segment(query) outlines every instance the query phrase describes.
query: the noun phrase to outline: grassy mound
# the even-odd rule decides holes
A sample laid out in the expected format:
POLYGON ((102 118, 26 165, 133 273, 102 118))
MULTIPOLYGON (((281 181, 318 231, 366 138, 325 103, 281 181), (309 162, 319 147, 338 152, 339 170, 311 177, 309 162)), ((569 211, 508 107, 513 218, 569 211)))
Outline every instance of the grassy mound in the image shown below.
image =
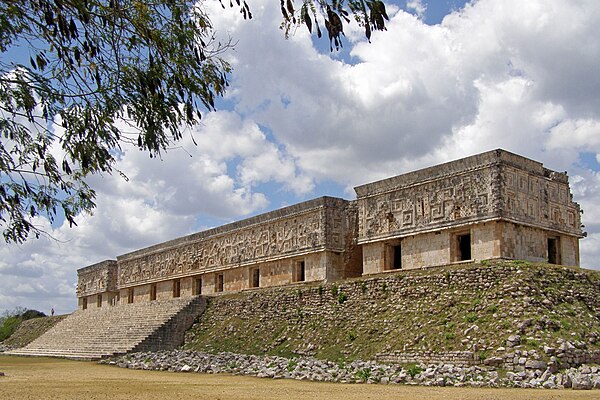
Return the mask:
POLYGON ((39 317, 19 322, 14 331, 7 339, 2 342, 3 345, 12 348, 19 348, 27 345, 47 331, 63 319, 67 317, 67 315, 62 315, 60 316, 51 316, 39 317))
POLYGON ((363 278, 327 284, 256 290, 212 298, 206 311, 188 333, 185 348, 207 351, 230 351, 240 353, 277 355, 289 357, 298 354, 332 360, 373 359, 377 354, 401 351, 443 352, 468 350, 479 354, 482 359, 492 356, 507 343, 508 337, 519 335, 521 349, 540 349, 544 347, 557 347, 564 341, 575 343, 577 347, 592 350, 600 349, 600 272, 517 261, 487 261, 465 265, 421 270, 401 271, 372 278, 363 278))

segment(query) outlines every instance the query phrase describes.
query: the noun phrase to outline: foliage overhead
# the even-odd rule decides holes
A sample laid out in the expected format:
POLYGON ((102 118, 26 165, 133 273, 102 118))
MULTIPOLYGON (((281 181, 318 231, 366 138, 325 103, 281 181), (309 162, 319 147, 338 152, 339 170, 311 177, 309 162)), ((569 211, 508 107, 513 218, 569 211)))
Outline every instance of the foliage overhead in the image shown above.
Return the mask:
MULTIPOLYGON (((221 56, 232 44, 217 42, 211 22, 200 2, 183 0, 0 0, 0 224, 6 242, 24 242, 30 233, 38 237, 45 232, 35 223, 38 216, 47 217, 52 223, 57 215, 63 215, 70 225, 75 225, 75 215, 94 209, 95 192, 85 181, 92 174, 112 173, 122 145, 130 143, 149 153, 150 157, 158 156, 182 136, 183 128, 198 123, 203 113, 215 109, 215 98, 224 95, 231 67, 221 56), (16 49, 29 55, 28 63, 15 61, 10 52, 16 49)), ((382 1, 351 0, 347 1, 306 0, 297 8, 293 0, 280 0, 286 37, 293 26, 302 24, 321 37, 319 19, 323 21, 333 48, 340 48, 344 22, 348 24, 350 13, 364 27, 366 37, 370 38, 372 30, 384 30, 387 17, 382 1)), ((248 4, 242 0, 235 1, 245 19, 253 18, 248 4)))
POLYGON ((336 51, 342 46, 343 25, 351 22, 350 15, 353 15, 354 19, 365 31, 366 38, 370 41, 371 35, 374 30, 386 30, 385 23, 388 19, 384 3, 379 0, 370 1, 366 0, 335 0, 331 1, 325 0, 303 0, 299 9, 295 7, 295 0, 280 0, 281 10, 283 18, 282 29, 284 29, 287 37, 294 26, 305 25, 311 34, 315 33, 320 38, 322 34, 318 21, 322 19, 329 38, 331 52, 335 46, 336 51))

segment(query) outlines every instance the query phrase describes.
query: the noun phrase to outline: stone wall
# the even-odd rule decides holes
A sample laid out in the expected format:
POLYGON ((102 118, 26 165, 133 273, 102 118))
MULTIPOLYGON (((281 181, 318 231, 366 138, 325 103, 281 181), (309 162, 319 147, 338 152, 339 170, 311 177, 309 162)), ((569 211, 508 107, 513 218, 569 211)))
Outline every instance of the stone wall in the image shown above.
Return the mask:
POLYGON ((579 241, 577 237, 570 236, 548 231, 543 229, 518 224, 509 222, 501 222, 502 257, 510 259, 519 259, 540 262, 544 262, 548 261, 548 247, 547 240, 549 236, 558 240, 558 252, 559 258, 557 264, 579 266, 579 241))
POLYGON ((578 239, 582 237, 579 205, 572 201, 567 174, 547 170, 541 163, 501 150, 496 150, 357 187, 358 227, 358 243, 363 245, 363 270, 365 274, 377 273, 396 268, 411 269, 474 260, 502 258, 527 260, 579 266, 578 239), (471 242, 468 249, 462 248, 463 239, 471 242), (550 251, 549 247, 555 247, 557 251, 550 251))
POLYGON ((501 205, 503 217, 524 224, 576 236, 581 236, 580 207, 572 199, 566 174, 555 172, 542 168, 540 163, 540 170, 536 171, 519 169, 510 165, 502 165, 500 177, 502 183, 501 187, 501 205))
POLYGON ((412 351, 404 352, 400 351, 398 352, 384 353, 376 355, 376 361, 381 362, 399 364, 408 364, 412 363, 424 365, 443 363, 462 366, 480 365, 484 363, 473 351, 456 351, 436 352, 428 351, 424 352, 418 351, 412 351))
POLYGON ((356 187, 357 201, 323 197, 166 242, 117 257, 117 261, 107 261, 79 270, 78 294, 80 306, 111 304, 119 297, 122 303, 175 297, 238 291, 251 288, 286 285, 300 281, 333 281, 399 269, 415 269, 476 260, 507 258, 579 266, 579 240, 582 236, 579 205, 572 201, 567 175, 546 169, 541 163, 501 150, 488 152, 356 187), (301 280, 296 276, 299 270, 303 271, 301 280))
POLYGON ((490 161, 484 164, 474 163, 468 165, 458 164, 468 169, 459 169, 453 164, 445 164, 356 188, 359 219, 359 234, 358 243, 410 235, 452 226, 461 223, 475 222, 498 217, 498 188, 496 187, 498 170, 490 161))
POLYGON ((206 312, 190 332, 187 345, 200 350, 279 355, 309 355, 334 360, 340 357, 387 360, 401 362, 451 362, 466 366, 501 359, 502 365, 518 371, 520 360, 550 363, 553 356, 563 368, 596 359, 600 348, 600 276, 597 272, 498 260, 460 266, 395 272, 381 276, 316 286, 301 285, 260 290, 211 298, 206 312), (546 349, 556 349, 555 353, 546 353, 546 349), (512 340, 516 333, 521 338, 512 340))
MULTIPOLYGON (((401 249, 400 269, 413 269, 445 265, 460 261, 458 253, 458 236, 462 234, 469 234, 471 238, 471 259, 476 260, 504 258, 512 258, 501 252, 502 221, 490 221, 482 223, 477 223, 465 226, 457 226, 456 228, 424 233, 399 239, 367 243, 363 245, 363 271, 365 275, 388 271, 393 269, 393 246, 399 245, 401 249)), ((544 243, 545 237, 539 243, 544 243)), ((539 258, 534 261, 541 261, 539 258)))
POLYGON ((94 296, 99 294, 103 296, 103 304, 113 299, 109 294, 117 291, 117 278, 118 272, 117 262, 113 260, 107 260, 78 270, 78 283, 76 291, 78 298, 90 297, 89 301, 96 301, 94 296))
POLYGON ((423 365, 444 363, 462 366, 481 365, 486 365, 503 368, 510 371, 541 370, 549 369, 553 373, 561 369, 566 369, 580 366, 586 364, 600 364, 600 351, 596 350, 591 351, 579 349, 552 349, 552 355, 544 359, 539 356, 537 351, 525 351, 517 349, 498 356, 485 359, 480 358, 478 354, 471 351, 449 351, 445 352, 417 351, 382 353, 375 356, 378 362, 401 364, 415 363, 423 365))
POLYGON ((541 163, 501 150, 495 150, 489 152, 386 179, 355 188, 359 214, 358 243, 395 238, 471 223, 501 218, 577 237, 582 237, 579 205, 572 201, 567 174, 547 170, 541 163))
POLYGON ((348 241, 353 235, 350 231, 355 229, 352 218, 347 215, 346 210, 350 205, 346 200, 323 197, 210 230, 202 232, 118 257, 119 269, 119 287, 125 287, 160 280, 211 272, 260 263, 267 263, 280 259, 301 256, 308 253, 327 250, 342 253, 351 245, 348 241))

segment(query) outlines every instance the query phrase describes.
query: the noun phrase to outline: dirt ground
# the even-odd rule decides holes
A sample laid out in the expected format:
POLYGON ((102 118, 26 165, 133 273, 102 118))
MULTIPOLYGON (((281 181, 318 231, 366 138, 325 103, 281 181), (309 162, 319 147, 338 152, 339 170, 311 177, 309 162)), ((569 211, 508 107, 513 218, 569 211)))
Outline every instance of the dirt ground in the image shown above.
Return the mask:
POLYGON ((150 400, 159 399, 173 400, 182 399, 235 400, 256 399, 284 399, 288 400, 327 399, 358 400, 369 399, 491 399, 600 399, 600 391, 499 389, 447 388, 438 388, 392 385, 356 385, 321 383, 290 380, 274 380, 235 376, 176 373, 131 370, 85 362, 46 358, 15 357, 0 355, 0 371, 6 375, 0 377, 0 400, 25 399, 77 400, 84 399, 150 400))

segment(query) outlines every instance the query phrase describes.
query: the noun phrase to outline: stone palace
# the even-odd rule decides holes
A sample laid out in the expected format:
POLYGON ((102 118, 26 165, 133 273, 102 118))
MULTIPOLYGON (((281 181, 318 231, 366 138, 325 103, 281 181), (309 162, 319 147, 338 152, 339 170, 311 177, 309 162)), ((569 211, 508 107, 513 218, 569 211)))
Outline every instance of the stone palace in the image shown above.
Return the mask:
POLYGON ((132 252, 78 270, 78 309, 100 308, 118 304, 139 303, 306 282, 329 281, 380 273, 391 270, 420 268, 490 259, 518 259, 579 266, 579 239, 583 237, 579 205, 572 200, 567 174, 547 169, 540 163, 503 150, 495 150, 356 187, 356 200, 322 197, 132 252))

